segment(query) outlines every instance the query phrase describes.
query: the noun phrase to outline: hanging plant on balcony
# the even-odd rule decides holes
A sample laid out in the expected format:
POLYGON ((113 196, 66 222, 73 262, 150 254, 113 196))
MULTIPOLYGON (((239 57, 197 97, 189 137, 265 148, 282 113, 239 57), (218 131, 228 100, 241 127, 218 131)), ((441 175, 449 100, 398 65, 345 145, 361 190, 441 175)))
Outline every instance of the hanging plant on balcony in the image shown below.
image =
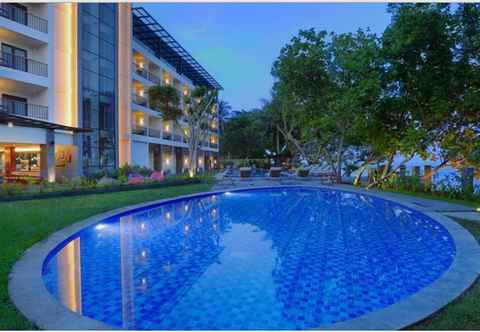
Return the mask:
POLYGON ((171 86, 165 86, 157 85, 150 88, 148 92, 149 102, 151 108, 157 111, 162 114, 163 118, 168 121, 177 121, 183 114, 183 113, 180 107, 180 97, 177 90, 171 86))

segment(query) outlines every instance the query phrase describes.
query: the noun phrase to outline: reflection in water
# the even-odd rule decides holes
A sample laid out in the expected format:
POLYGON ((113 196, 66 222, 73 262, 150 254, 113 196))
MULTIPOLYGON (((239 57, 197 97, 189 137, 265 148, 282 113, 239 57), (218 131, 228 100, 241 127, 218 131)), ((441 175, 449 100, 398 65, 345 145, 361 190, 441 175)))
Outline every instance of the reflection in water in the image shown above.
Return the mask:
POLYGON ((130 329, 302 329, 353 318, 389 305, 417 291, 435 280, 451 263, 456 251, 450 237, 443 227, 425 216, 388 202, 367 196, 328 190, 276 189, 224 194, 172 203, 110 220, 81 232, 77 238, 66 245, 45 265, 44 278, 47 288, 69 309, 115 326, 130 329))
MULTIPOLYGON (((121 289, 122 297, 121 295, 122 307, 122 327, 128 329, 134 329, 135 325, 135 313, 134 290, 134 264, 132 252, 134 245, 134 235, 132 231, 134 228, 132 215, 120 217, 119 223, 120 231, 120 240, 121 276, 121 289)), ((145 223, 141 222, 140 226, 141 232, 145 231, 145 223)))
POLYGON ((67 244, 56 256, 58 271, 58 280, 59 298, 62 304, 63 304, 68 308, 73 311, 80 314, 82 313, 82 295, 80 253, 80 238, 76 238, 67 244))

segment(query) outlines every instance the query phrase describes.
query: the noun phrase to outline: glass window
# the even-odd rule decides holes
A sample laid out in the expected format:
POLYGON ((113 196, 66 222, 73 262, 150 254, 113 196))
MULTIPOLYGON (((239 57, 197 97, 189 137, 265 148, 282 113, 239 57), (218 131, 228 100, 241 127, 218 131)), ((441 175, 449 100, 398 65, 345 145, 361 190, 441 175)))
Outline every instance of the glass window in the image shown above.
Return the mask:
POLYGON ((99 32, 99 25, 98 18, 88 13, 83 13, 82 18, 82 25, 83 31, 86 31, 97 36, 98 36, 99 32))
POLYGON ((84 50, 82 53, 82 65, 84 69, 87 69, 92 72, 97 73, 99 72, 99 56, 88 51, 84 50))
POLYGON ((100 38, 107 41, 112 42, 113 42, 116 40, 116 36, 115 29, 112 27, 106 24, 101 23, 100 26, 100 38))
POLYGON ((87 12, 96 17, 100 16, 99 15, 99 4, 97 3, 84 3, 80 4, 82 7, 83 11, 87 12))
POLYGON ((98 74, 95 73, 88 70, 83 70, 82 73, 82 86, 90 90, 97 91, 98 91, 99 87, 98 80, 98 74))
POLYGON ((101 22, 109 25, 113 27, 115 26, 115 16, 116 12, 114 8, 112 11, 112 8, 108 6, 106 6, 102 4, 101 6, 100 4, 100 18, 101 22))
POLYGON ((113 80, 105 77, 100 76, 100 91, 102 94, 109 95, 113 96, 115 91, 115 85, 113 80))
POLYGON ((100 43, 100 56, 108 60, 115 61, 115 46, 106 41, 101 40, 100 43))
POLYGON ((113 79, 115 78, 115 65, 111 61, 100 58, 100 72, 102 75, 110 78, 113 79))
POLYGON ((83 45, 83 49, 91 52, 95 54, 99 54, 99 41, 98 37, 95 36, 88 32, 84 32, 82 37, 83 45))

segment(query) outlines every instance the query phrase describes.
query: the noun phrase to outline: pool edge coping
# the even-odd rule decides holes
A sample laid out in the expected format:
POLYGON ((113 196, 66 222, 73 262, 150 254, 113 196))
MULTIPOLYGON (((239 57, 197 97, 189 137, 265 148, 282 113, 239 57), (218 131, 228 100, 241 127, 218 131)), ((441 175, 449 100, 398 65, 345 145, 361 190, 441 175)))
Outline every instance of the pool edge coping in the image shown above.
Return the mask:
POLYGON ((455 244, 456 254, 451 266, 435 281, 414 294, 389 306, 346 321, 320 326, 314 329, 363 330, 388 330, 405 328, 430 316, 464 293, 480 275, 480 246, 469 231, 448 217, 436 212, 424 211, 404 199, 389 197, 381 193, 351 188, 341 188, 325 185, 292 184, 288 185, 264 186, 217 190, 173 197, 126 206, 89 217, 57 231, 26 250, 10 271, 8 282, 8 291, 11 301, 22 314, 39 328, 50 330, 117 330, 121 329, 71 311, 64 306, 48 292, 43 282, 42 275, 43 263, 49 253, 67 238, 87 227, 113 216, 133 210, 180 200, 230 192, 293 187, 314 188, 323 188, 372 196, 402 205, 433 219, 447 229, 455 244))

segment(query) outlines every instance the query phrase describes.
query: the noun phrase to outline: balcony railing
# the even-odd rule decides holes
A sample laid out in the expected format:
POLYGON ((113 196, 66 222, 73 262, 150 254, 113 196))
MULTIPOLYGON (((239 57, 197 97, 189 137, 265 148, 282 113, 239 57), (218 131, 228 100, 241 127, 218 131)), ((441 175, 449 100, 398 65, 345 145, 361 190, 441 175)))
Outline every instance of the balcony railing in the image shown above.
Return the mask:
POLYGON ((156 84, 161 84, 161 79, 157 76, 146 69, 139 66, 138 64, 134 63, 133 62, 133 67, 136 73, 141 76, 153 83, 156 84))
POLYGON ((22 9, 11 4, 5 3, 0 5, 0 16, 16 22, 23 25, 27 26, 33 29, 44 33, 48 33, 48 21, 44 19, 37 16, 33 15, 22 9))
POLYGON ((173 135, 171 134, 173 133, 169 132, 163 131, 162 134, 162 138, 166 140, 172 140, 173 135))
POLYGON ((161 130, 152 128, 149 128, 149 133, 148 133, 150 137, 158 138, 162 138, 162 134, 161 130))
POLYGON ((27 117, 37 119, 44 120, 48 120, 48 107, 39 105, 25 103, 20 101, 8 100, 4 99, 0 101, 1 110, 8 113, 27 117))
POLYGON ((132 94, 132 101, 137 104, 145 107, 149 107, 147 105, 147 98, 145 96, 141 96, 137 94, 133 93, 132 94))
POLYGON ((134 124, 133 126, 132 124, 132 132, 133 134, 147 136, 148 128, 144 126, 134 124))
POLYGON ((1 56, 0 61, 0 66, 6 67, 21 71, 27 72, 39 76, 48 77, 48 68, 47 64, 43 63, 30 59, 25 58, 20 56, 17 56, 7 52, 0 52, 1 56))

